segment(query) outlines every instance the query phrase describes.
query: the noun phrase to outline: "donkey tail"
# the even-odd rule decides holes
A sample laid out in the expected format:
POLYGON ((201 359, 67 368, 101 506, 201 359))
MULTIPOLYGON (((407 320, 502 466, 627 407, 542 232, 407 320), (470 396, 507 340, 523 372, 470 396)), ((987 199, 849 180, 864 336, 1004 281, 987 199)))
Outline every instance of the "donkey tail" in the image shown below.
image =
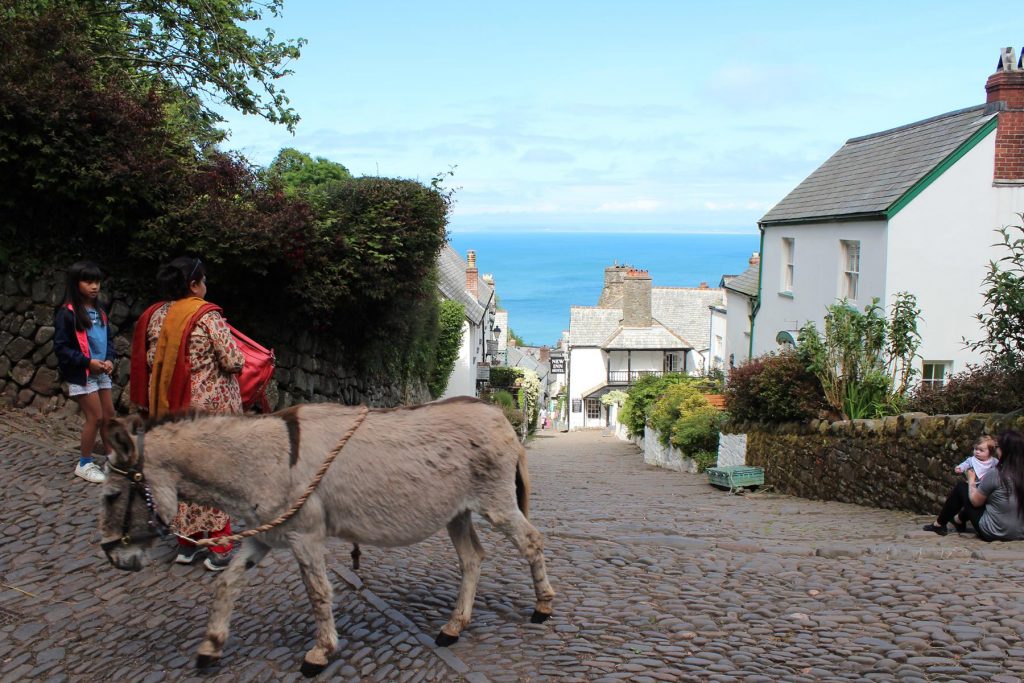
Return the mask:
POLYGON ((517 463, 515 481, 517 503, 518 507, 525 517, 529 517, 529 506, 530 484, 526 460, 526 450, 520 445, 517 463))

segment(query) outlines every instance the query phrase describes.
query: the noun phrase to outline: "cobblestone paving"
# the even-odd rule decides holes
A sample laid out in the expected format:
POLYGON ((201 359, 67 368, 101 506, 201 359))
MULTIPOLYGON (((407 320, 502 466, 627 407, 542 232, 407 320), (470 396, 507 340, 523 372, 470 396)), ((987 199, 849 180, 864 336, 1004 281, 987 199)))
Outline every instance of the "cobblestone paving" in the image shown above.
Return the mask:
MULTIPOLYGON (((549 574, 557 592, 555 616, 543 626, 528 623, 533 599, 527 564, 481 520, 476 521, 487 555, 472 621, 459 642, 446 651, 430 644, 454 602, 458 581, 457 560, 445 534, 405 549, 365 548, 359 576, 348 568, 348 548, 340 542, 329 547, 336 580, 336 612, 340 646, 327 673, 336 680, 597 681, 729 681, 902 680, 1019 681, 1024 674, 1024 544, 984 544, 971 535, 939 537, 919 530, 928 518, 905 513, 799 499, 763 492, 739 496, 709 488, 704 478, 644 466, 635 448, 598 433, 545 434, 531 443, 532 519, 546 536, 549 574)), ((169 547, 141 574, 125 574, 108 567, 96 545, 94 488, 70 477, 74 433, 24 413, 0 413, 0 447, 9 473, 0 489, 0 680, 187 680, 204 623, 211 578, 203 569, 172 566, 169 547)), ((297 666, 312 641, 313 627, 296 569, 283 553, 267 558, 238 604, 222 670, 206 677, 211 680, 298 680, 297 666)))

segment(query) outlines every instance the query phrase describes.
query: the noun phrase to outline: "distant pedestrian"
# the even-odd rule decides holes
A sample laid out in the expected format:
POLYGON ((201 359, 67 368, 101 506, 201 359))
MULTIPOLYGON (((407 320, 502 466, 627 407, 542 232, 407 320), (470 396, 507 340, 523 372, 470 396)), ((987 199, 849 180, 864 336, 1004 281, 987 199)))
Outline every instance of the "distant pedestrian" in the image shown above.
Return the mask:
POLYGON ((115 415, 111 395, 113 364, 116 356, 111 339, 108 320, 98 301, 102 273, 98 265, 91 261, 78 261, 68 268, 64 298, 54 315, 54 348, 62 378, 68 383, 68 393, 78 404, 84 418, 80 442, 80 457, 74 471, 75 475, 91 483, 103 483, 106 478, 104 471, 94 460, 92 453, 98 431, 106 454, 113 453, 107 435, 107 423, 115 415))
POLYGON ((548 412, 546 408, 541 408, 539 412, 539 419, 541 426, 541 430, 547 430, 549 426, 548 419, 548 412))
POLYGON ((931 531, 939 535, 948 534, 947 524, 951 521, 958 532, 966 531, 966 522, 969 517, 969 508, 972 507, 969 494, 969 484, 971 480, 980 480, 998 464, 996 439, 988 435, 983 435, 974 442, 971 456, 955 467, 954 471, 958 474, 965 474, 966 480, 957 483, 951 491, 935 522, 924 526, 924 531, 931 531))
MULTIPOLYGON (((157 277, 162 296, 167 299, 148 308, 138 320, 133 337, 132 357, 131 400, 153 418, 191 410, 205 413, 228 414, 242 413, 242 401, 237 377, 246 362, 218 306, 207 302, 206 268, 199 258, 180 257, 161 267, 157 277)), ((219 509, 181 502, 173 525, 180 535, 196 539, 202 537, 219 538, 231 535, 229 515, 219 509)), ((228 567, 231 542, 210 546, 210 554, 185 538, 179 538, 178 563, 189 564, 205 556, 204 565, 213 572, 228 567)))

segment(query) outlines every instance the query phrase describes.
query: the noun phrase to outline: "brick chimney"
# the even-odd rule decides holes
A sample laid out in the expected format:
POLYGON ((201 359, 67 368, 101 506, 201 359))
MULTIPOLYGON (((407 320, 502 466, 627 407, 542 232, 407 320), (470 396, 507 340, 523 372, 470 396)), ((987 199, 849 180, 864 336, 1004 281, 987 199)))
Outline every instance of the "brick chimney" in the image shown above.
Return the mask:
POLYGON ((990 111, 998 111, 998 124, 995 146, 994 184, 1003 184, 1024 185, 1024 70, 1012 47, 1002 49, 996 73, 989 77, 986 84, 987 100, 990 111))
POLYGON ((652 306, 651 302, 652 280, 647 270, 628 269, 625 273, 622 283, 622 308, 623 312, 622 325, 626 327, 650 327, 652 323, 652 306))
POLYGON ((708 289, 709 287, 707 282, 705 281, 701 281, 699 285, 699 289, 708 289))
POLYGON ((476 266, 476 255, 474 250, 468 250, 467 255, 466 282, 466 291, 472 295, 474 299, 479 299, 478 284, 478 270, 476 266))
POLYGON ((758 265, 760 260, 759 254, 758 252, 754 252, 747 263, 752 266, 758 265))
POLYGON ((540 362, 550 362, 550 349, 547 345, 540 347, 539 352, 539 358, 540 362))
POLYGON ((620 266, 616 264, 605 269, 604 284, 598 303, 598 308, 617 308, 621 307, 623 292, 623 279, 625 275, 630 269, 628 266, 620 266))

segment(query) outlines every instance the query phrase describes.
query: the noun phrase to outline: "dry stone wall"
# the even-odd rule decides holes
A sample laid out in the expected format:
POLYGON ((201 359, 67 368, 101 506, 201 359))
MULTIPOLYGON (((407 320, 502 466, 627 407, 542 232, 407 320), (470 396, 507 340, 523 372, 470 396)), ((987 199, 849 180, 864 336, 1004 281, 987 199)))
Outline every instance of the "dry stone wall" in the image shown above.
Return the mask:
POLYGON ((996 434, 1006 428, 1024 429, 1024 417, 1019 414, 1001 415, 974 414, 954 416, 930 416, 915 413, 880 419, 830 422, 817 420, 779 425, 731 424, 725 430, 732 435, 746 434, 746 464, 765 468, 765 482, 777 491, 812 499, 839 501, 884 508, 903 509, 925 514, 937 513, 958 477, 952 470, 969 455, 975 438, 983 434, 996 434))
MULTIPOLYGON (((4 273, 0 298, 0 401, 21 408, 29 407, 45 412, 64 411, 72 414, 78 407, 67 398, 66 387, 59 379, 57 359, 53 351, 53 312, 64 293, 64 272, 51 272, 35 279, 18 278, 9 273, 4 273)), ((271 405, 277 409, 304 402, 337 402, 386 407, 430 401, 429 394, 424 385, 408 387, 393 381, 365 379, 346 369, 342 351, 328 339, 319 338, 307 331, 284 333, 285 343, 274 343, 277 366, 268 394, 271 405)), ((103 282, 101 300, 109 314, 113 342, 119 359, 115 369, 113 398, 120 411, 128 412, 126 387, 129 379, 131 335, 135 321, 151 302, 138 300, 126 292, 112 291, 110 282, 103 282)))

